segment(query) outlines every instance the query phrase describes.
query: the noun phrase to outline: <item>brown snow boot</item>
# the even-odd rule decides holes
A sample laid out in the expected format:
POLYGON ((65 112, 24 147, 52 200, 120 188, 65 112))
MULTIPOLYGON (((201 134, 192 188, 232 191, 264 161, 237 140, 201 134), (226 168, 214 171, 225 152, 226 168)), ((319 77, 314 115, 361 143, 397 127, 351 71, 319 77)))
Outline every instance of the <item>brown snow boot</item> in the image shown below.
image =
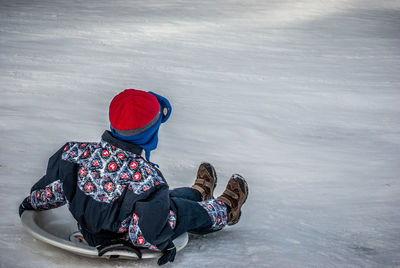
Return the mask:
POLYGON ((227 206, 228 210, 227 209, 228 217, 228 225, 232 225, 236 224, 239 220, 241 215, 241 207, 245 202, 247 198, 248 194, 248 187, 247 183, 243 177, 238 174, 233 174, 228 183, 225 190, 222 195, 216 199, 223 201, 227 206))
POLYGON ((202 196, 202 200, 214 199, 213 198, 213 192, 217 184, 217 178, 215 170, 213 166, 209 163, 203 163, 198 167, 197 177, 194 184, 191 188, 195 189, 200 192, 202 196))

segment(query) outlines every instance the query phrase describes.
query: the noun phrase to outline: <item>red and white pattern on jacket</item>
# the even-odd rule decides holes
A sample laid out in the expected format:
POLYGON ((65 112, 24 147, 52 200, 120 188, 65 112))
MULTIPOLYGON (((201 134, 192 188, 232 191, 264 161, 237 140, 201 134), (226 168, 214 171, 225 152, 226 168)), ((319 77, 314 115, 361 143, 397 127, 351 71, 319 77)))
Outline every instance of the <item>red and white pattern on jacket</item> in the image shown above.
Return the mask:
MULTIPOLYGON (((156 246, 148 242, 143 235, 141 230, 139 226, 139 217, 134 213, 126 219, 121 223, 121 226, 119 232, 124 234, 127 230, 130 239, 133 245, 139 247, 148 248, 155 251, 161 251, 156 246)), ((176 224, 176 217, 173 211, 170 211, 168 219, 169 226, 173 229, 175 228, 176 224)))
POLYGON ((103 140, 99 143, 91 143, 71 142, 66 145, 61 159, 76 163, 79 165, 77 181, 80 189, 86 194, 98 201, 109 203, 115 200, 127 189, 139 195, 157 185, 166 183, 153 167, 139 155, 118 148, 103 140))
POLYGON ((59 180, 58 180, 44 187, 44 189, 39 189, 32 191, 28 198, 28 199, 32 206, 36 210, 46 210, 59 207, 67 203, 64 194, 63 187, 63 183, 59 180))

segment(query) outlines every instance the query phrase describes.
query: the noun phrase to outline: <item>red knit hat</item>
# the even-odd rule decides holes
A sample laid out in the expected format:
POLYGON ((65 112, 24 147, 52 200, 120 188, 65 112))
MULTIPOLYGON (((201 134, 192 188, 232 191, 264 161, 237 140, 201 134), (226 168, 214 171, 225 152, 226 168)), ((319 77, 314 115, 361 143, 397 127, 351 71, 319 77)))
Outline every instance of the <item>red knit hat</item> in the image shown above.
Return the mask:
POLYGON ((132 89, 127 89, 114 97, 110 104, 109 111, 109 118, 111 126, 115 132, 121 135, 128 136, 139 134, 149 128, 157 122, 161 114, 159 102, 154 95, 144 91, 132 89))

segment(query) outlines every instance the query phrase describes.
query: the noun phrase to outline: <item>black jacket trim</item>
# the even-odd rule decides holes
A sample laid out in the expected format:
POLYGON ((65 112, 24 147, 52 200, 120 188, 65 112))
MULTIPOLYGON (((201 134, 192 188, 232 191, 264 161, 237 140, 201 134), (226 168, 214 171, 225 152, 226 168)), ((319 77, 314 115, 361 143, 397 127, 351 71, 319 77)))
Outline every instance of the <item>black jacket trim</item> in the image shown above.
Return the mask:
POLYGON ((107 130, 103 133, 102 138, 103 140, 109 143, 114 146, 124 150, 127 151, 131 152, 135 154, 140 155, 142 154, 143 148, 142 148, 137 145, 118 139, 112 135, 113 134, 109 131, 107 130))

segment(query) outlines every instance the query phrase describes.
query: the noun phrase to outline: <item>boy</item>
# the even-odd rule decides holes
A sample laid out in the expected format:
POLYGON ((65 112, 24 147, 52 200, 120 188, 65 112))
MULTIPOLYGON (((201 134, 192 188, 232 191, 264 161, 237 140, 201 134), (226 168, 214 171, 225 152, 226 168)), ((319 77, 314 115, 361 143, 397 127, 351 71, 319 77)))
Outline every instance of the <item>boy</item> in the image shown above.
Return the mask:
POLYGON ((170 191, 164 177, 155 164, 150 162, 150 152, 156 148, 158 143, 158 131, 161 124, 167 121, 171 113, 171 105, 167 99, 154 93, 131 89, 127 89, 114 97, 110 104, 109 113, 111 131, 105 131, 100 142, 69 142, 57 151, 49 160, 46 174, 32 187, 30 195, 21 203, 19 210, 20 217, 25 210, 47 210, 68 204, 70 212, 77 221, 82 234, 89 245, 97 247, 100 256, 109 250, 122 249, 134 251, 140 256, 140 247, 163 252, 157 264, 162 265, 175 259, 176 250, 172 240, 185 232, 204 234, 222 229, 226 225, 237 224, 241 214, 240 210, 248 195, 247 183, 239 174, 232 175, 225 190, 222 195, 214 199, 213 192, 217 182, 215 170, 210 163, 202 163, 199 168, 196 179, 192 187, 178 188, 170 191), (145 159, 141 156, 144 149, 145 159))

